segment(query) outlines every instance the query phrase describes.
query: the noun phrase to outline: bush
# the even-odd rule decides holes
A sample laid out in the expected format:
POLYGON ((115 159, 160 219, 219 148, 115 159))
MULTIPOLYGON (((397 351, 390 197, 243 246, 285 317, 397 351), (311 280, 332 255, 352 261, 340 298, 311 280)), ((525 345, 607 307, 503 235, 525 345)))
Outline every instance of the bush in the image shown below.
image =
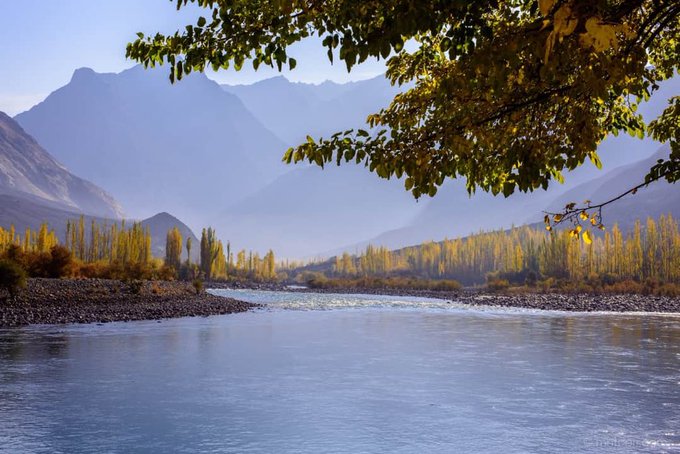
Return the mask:
POLYGON ((168 281, 172 281, 177 279, 178 272, 174 267, 170 266, 164 264, 155 274, 158 280, 168 281))
POLYGON ((25 255, 21 247, 15 244, 10 244, 4 254, 4 258, 16 263, 20 266, 25 270, 27 268, 25 255))
POLYGON ((14 261, 8 260, 0 260, 0 287, 8 292, 11 297, 15 297, 19 290, 26 287, 26 273, 22 267, 14 261))
POLYGON ((35 277, 48 277, 48 265, 51 260, 50 254, 45 252, 41 253, 35 252, 24 253, 23 262, 19 264, 26 271, 28 276, 35 277))
POLYGON ((453 280, 442 280, 436 281, 431 285, 431 290, 444 291, 456 291, 462 288, 461 284, 457 281, 453 280))
POLYGON ((488 289, 494 292, 498 292, 503 291, 509 288, 510 284, 508 280, 504 279, 494 278, 496 279, 491 279, 487 284, 488 289))
POLYGON ((189 281, 193 282, 193 280, 200 278, 201 274, 200 269, 197 264, 191 263, 187 263, 185 262, 180 268, 179 272, 179 276, 180 280, 185 281, 189 281))
POLYGON ((60 278, 71 274, 73 267, 73 258, 70 252, 66 247, 59 245, 54 245, 50 251, 50 259, 46 266, 46 270, 48 277, 55 278, 60 278))
POLYGON ((204 283, 202 279, 197 278, 192 281, 192 284, 194 288, 197 295, 198 295, 202 293, 204 288, 204 283))
POLYGON ((531 270, 527 272, 525 280, 525 285, 529 287, 535 287, 537 283, 538 279, 537 273, 535 271, 531 270))
POLYGON ((544 292, 548 292, 555 286, 556 282, 556 281, 553 277, 549 277, 540 282, 540 284, 541 290, 544 292))

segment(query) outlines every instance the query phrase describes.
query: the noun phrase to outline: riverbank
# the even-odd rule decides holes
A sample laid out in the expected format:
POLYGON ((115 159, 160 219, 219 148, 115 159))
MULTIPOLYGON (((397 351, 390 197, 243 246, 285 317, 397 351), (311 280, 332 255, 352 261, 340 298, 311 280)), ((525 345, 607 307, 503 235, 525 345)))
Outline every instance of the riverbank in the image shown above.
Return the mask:
POLYGON ((257 306, 246 302, 216 296, 205 292, 197 295, 191 285, 184 282, 146 281, 135 284, 128 284, 113 280, 94 279, 72 280, 46 279, 29 279, 27 287, 15 298, 0 302, 0 327, 11 327, 40 324, 101 323, 120 321, 151 320, 197 316, 219 315, 246 311, 257 306))
POLYGON ((291 287, 276 283, 241 283, 224 284, 221 288, 235 288, 274 291, 283 291, 307 293, 340 294, 356 294, 410 296, 435 298, 475 306, 490 306, 577 312, 651 312, 680 313, 680 298, 676 297, 632 294, 597 294, 575 293, 550 293, 528 292, 495 293, 480 289, 464 289, 456 291, 415 290, 403 289, 377 288, 344 288, 318 289, 291 287))
POLYGON ((607 294, 601 295, 570 293, 535 293, 525 292, 514 294, 505 294, 493 293, 482 290, 464 290, 453 292, 448 292, 413 290, 348 289, 338 291, 332 290, 302 290, 326 293, 339 293, 389 294, 397 296, 414 296, 444 299, 454 302, 476 306, 491 306, 546 310, 578 312, 597 312, 601 311, 620 312, 657 312, 680 313, 680 298, 672 297, 631 294, 607 294))

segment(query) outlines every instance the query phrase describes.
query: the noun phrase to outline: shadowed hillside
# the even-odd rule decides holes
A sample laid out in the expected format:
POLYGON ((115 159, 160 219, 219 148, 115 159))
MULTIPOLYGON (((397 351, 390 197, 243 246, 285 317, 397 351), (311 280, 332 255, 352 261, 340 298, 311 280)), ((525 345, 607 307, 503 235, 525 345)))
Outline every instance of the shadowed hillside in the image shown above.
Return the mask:
POLYGON ((11 118, 0 111, 0 193, 28 199, 60 209, 73 211, 98 216, 117 218, 122 216, 122 208, 113 197, 97 186, 72 174, 46 151, 11 118))

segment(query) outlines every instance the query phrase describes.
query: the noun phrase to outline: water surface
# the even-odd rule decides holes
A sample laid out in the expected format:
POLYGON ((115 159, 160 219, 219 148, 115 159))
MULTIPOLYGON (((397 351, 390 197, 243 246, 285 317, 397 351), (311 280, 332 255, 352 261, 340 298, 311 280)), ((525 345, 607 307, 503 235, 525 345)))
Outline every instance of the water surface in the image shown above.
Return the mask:
POLYGON ((463 307, 443 301, 414 298, 269 292, 219 291, 248 300, 268 303, 268 308, 244 314, 167 321, 37 327, 0 330, 0 451, 53 453, 104 452, 364 453, 483 452, 674 452, 680 451, 680 318, 665 315, 577 314, 463 307))

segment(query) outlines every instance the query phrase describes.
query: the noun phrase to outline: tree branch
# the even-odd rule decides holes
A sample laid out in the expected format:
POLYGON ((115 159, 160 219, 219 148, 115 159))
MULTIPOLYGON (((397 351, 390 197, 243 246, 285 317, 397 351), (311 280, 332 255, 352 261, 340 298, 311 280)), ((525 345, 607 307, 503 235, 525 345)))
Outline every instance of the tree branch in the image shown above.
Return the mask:
MULTIPOLYGON (((621 199, 630 194, 634 194, 640 189, 645 187, 654 182, 662 179, 674 172, 674 170, 670 169, 651 178, 604 202, 593 205, 588 201, 585 207, 579 207, 574 203, 567 204, 563 212, 555 212, 543 211, 547 218, 552 216, 552 225, 555 226, 566 222, 579 223, 579 217, 585 214, 589 211, 597 210, 598 214, 591 219, 598 219, 600 227, 602 224, 602 208, 621 199)), ((550 222, 547 220, 546 225, 551 226, 550 222)))

